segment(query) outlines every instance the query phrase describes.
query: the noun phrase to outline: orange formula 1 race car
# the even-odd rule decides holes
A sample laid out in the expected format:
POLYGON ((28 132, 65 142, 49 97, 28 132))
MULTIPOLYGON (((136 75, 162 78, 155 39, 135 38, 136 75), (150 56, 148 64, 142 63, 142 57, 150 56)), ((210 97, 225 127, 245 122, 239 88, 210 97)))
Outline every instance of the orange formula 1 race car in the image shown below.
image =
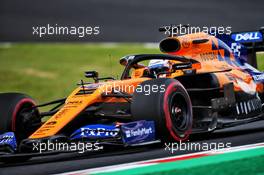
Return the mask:
MULTIPOLYGON (((170 141, 182 141, 187 139, 191 133, 211 132, 217 129, 239 125, 263 119, 263 86, 264 74, 246 63, 245 47, 230 36, 226 41, 205 33, 198 33, 166 38, 160 42, 160 50, 167 54, 146 54, 126 56, 120 59, 120 63, 125 67, 120 80, 109 77, 100 79, 96 71, 85 72, 85 77, 94 79, 94 83, 82 82, 67 98, 54 101, 44 104, 38 105, 27 95, 16 93, 0 93, 0 128, 1 134, 0 139, 1 161, 10 155, 25 153, 34 155, 36 145, 43 143, 58 143, 62 142, 67 144, 83 142, 88 143, 96 143, 104 145, 125 146, 131 146, 170 141), (40 107, 53 105, 51 110, 44 112, 39 112, 40 107), (45 123, 41 123, 41 118, 45 116, 51 116, 45 123), (143 65, 148 61, 148 65, 143 65)), ((46 146, 44 151, 50 151, 46 146)))

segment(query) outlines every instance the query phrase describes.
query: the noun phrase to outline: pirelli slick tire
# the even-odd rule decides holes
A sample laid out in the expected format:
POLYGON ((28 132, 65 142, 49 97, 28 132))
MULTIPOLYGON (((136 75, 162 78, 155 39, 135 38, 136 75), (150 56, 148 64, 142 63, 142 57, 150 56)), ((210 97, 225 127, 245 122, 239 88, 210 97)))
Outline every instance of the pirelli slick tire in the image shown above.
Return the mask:
POLYGON ((39 112, 37 108, 34 108, 35 104, 36 104, 33 100, 33 99, 28 96, 24 94, 18 93, 0 93, 0 134, 2 134, 6 132, 14 132, 16 136, 16 138, 18 142, 27 137, 38 128, 41 124, 41 119, 39 116, 39 112))
POLYGON ((131 106, 131 112, 133 117, 135 121, 140 120, 145 120, 154 121, 156 130, 156 136, 164 142, 169 141, 183 141, 187 139, 191 133, 193 117, 192 112, 192 106, 190 98, 186 90, 183 86, 178 80, 165 78, 159 79, 154 79, 146 81, 140 84, 135 91, 133 95, 131 106), (144 92, 143 89, 151 89, 151 92, 144 92))

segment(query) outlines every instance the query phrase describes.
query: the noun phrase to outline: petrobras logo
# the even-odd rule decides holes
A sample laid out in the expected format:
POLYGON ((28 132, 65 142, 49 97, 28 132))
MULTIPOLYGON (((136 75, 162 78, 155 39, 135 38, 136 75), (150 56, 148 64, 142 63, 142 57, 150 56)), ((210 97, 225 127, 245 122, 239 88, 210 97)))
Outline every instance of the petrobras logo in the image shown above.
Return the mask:
POLYGON ((261 42, 263 39, 262 34, 259 32, 245 32, 243 33, 239 33, 233 34, 232 33, 231 38, 234 40, 238 42, 261 42))
POLYGON ((139 128, 136 130, 129 130, 125 131, 126 136, 127 138, 139 136, 152 134, 153 132, 152 127, 148 127, 150 128, 139 128))

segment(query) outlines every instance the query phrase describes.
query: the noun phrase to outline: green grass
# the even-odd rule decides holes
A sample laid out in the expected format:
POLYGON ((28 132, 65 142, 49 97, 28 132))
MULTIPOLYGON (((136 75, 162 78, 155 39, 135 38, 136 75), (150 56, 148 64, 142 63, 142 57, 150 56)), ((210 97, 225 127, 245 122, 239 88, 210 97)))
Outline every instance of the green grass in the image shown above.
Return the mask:
POLYGON ((77 83, 82 79, 86 79, 84 76, 84 71, 95 70, 99 72, 100 76, 109 76, 120 77, 123 67, 119 64, 119 60, 122 56, 139 53, 159 53, 159 49, 143 47, 145 45, 137 44, 119 44, 115 45, 99 44, 84 44, 80 43, 76 44, 37 44, 22 44, 0 45, 0 92, 22 92, 30 95, 40 103, 67 96, 76 86, 77 83))
MULTIPOLYGON (((141 44, 119 44, 115 45, 99 44, 87 44, 83 43, 67 44, 51 44, 35 43, 33 44, 22 44, 0 45, 0 92, 22 92, 30 95, 40 103, 67 96, 76 86, 76 85, 81 79, 85 79, 84 75, 84 71, 91 70, 95 70, 99 72, 101 76, 120 76, 124 66, 119 65, 119 58, 125 55, 140 53, 160 53, 158 48, 148 48, 141 44)), ((264 54, 258 56, 258 62, 261 70, 264 70, 264 54)))
POLYGON ((263 53, 259 53, 258 55, 257 53, 257 59, 258 69, 262 71, 264 71, 264 54, 263 53))

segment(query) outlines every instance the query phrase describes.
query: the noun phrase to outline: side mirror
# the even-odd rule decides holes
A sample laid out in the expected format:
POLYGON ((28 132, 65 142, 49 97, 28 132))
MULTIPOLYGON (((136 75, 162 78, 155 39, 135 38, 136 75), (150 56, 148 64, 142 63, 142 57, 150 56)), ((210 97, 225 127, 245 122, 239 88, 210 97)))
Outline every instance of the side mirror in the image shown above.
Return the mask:
POLYGON ((85 73, 85 77, 88 78, 93 78, 97 84, 98 80, 98 77, 99 75, 97 71, 86 71, 85 73))
MULTIPOLYGON (((120 64, 124 66, 127 66, 127 64, 130 64, 128 63, 136 57, 133 55, 130 56, 126 56, 121 58, 120 60, 120 64)), ((132 67, 136 69, 139 68, 144 68, 145 66, 145 65, 137 63, 137 64, 132 65, 132 67)))
POLYGON ((125 56, 120 59, 120 64, 124 66, 126 66, 129 62, 135 58, 135 56, 131 55, 127 55, 129 56, 125 56))

